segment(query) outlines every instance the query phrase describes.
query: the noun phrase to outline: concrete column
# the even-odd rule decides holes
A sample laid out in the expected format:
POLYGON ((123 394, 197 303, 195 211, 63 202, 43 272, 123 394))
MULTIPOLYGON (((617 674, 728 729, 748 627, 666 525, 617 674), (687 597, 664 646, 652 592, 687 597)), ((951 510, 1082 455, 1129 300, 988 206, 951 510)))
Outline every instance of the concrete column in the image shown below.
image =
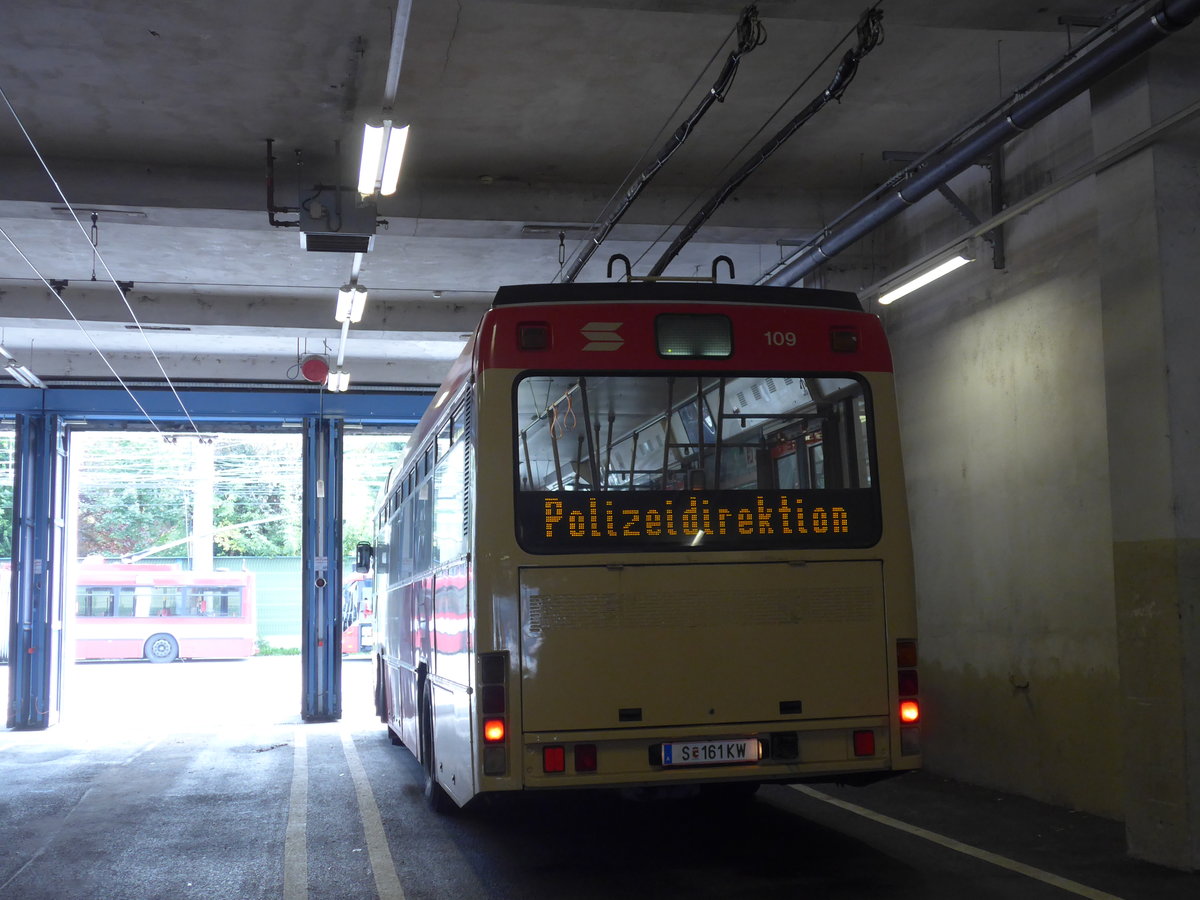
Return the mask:
POLYGON ((209 573, 214 570, 214 554, 213 550, 214 532, 215 449, 211 438, 204 437, 191 442, 193 512, 191 526, 191 554, 193 571, 209 573))
MULTIPOLYGON (((1200 131, 1194 123, 1097 176, 1098 221, 1120 692, 1124 745, 1125 816, 1128 847, 1133 856, 1182 869, 1200 869, 1200 440, 1200 139, 1200 131)), ((1112 76, 1092 91, 1094 147, 1099 154, 1194 100, 1200 77, 1200 58, 1196 41, 1180 37, 1112 76)))

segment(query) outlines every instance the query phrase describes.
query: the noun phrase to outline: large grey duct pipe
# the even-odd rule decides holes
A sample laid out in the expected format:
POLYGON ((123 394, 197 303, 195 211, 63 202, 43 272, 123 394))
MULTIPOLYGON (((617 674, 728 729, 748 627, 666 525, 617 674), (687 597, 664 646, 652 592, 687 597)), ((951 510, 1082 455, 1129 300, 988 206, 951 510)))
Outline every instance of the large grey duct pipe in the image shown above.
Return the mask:
POLYGON ((856 241, 986 156, 994 149, 1030 127, 1099 80, 1140 55, 1173 33, 1189 25, 1200 13, 1200 0, 1163 0, 1151 9, 1139 13, 1134 21, 1116 32, 1093 50, 1008 107, 1006 112, 990 120, 913 175, 902 187, 854 215, 828 234, 803 248, 777 272, 762 281, 767 284, 792 285, 856 241))

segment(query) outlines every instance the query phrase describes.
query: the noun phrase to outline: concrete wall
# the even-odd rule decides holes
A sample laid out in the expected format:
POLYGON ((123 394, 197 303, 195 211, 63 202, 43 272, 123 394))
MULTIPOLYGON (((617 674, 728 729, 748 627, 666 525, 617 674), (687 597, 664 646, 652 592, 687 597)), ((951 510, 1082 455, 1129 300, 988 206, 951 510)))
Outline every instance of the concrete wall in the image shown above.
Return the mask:
MULTIPOLYGON (((1007 269, 994 272, 986 246, 977 262, 882 311, 895 353, 917 575, 927 768, 937 773, 1112 817, 1122 816, 1122 778, 1108 458, 1094 179, 1088 179, 1005 226, 1007 269)), ((1006 184, 1016 200, 1090 157, 1089 106, 1085 97, 1006 148, 1006 184)), ((890 244, 911 249, 925 236, 966 228, 936 195, 903 217, 890 244)), ((963 175, 954 186, 984 218, 985 172, 963 175)))

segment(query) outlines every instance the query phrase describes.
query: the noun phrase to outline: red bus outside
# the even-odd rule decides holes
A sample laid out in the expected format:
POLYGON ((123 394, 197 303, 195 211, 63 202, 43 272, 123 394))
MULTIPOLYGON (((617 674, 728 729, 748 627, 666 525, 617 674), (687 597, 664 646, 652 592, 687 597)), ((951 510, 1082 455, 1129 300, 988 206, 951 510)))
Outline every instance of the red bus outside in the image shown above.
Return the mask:
POLYGON ((347 573, 345 577, 343 592, 342 621, 342 655, 353 655, 373 652, 374 647, 374 637, 373 618, 370 601, 372 589, 372 578, 360 573, 347 573))
POLYGON ((162 664, 179 659, 235 659, 251 657, 257 650, 254 574, 246 572, 192 572, 161 564, 84 564, 78 569, 69 635, 74 640, 76 660, 119 659, 143 659, 162 664))

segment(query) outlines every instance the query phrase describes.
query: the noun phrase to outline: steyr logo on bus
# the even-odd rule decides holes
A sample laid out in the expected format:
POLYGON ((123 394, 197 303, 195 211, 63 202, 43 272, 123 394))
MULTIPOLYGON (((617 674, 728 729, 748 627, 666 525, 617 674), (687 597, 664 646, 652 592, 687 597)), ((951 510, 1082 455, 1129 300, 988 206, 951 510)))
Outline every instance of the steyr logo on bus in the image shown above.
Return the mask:
POLYGON ((583 347, 583 351, 611 351, 619 349, 625 343, 617 331, 624 323, 592 322, 585 325, 581 330, 582 335, 590 341, 583 347))
POLYGON ((735 547, 869 546, 879 538, 877 500, 870 490, 777 491, 654 491, 621 493, 557 492, 524 492, 518 495, 518 515, 521 543, 528 549, 564 552, 579 551, 593 546, 634 548, 721 549, 735 547))

